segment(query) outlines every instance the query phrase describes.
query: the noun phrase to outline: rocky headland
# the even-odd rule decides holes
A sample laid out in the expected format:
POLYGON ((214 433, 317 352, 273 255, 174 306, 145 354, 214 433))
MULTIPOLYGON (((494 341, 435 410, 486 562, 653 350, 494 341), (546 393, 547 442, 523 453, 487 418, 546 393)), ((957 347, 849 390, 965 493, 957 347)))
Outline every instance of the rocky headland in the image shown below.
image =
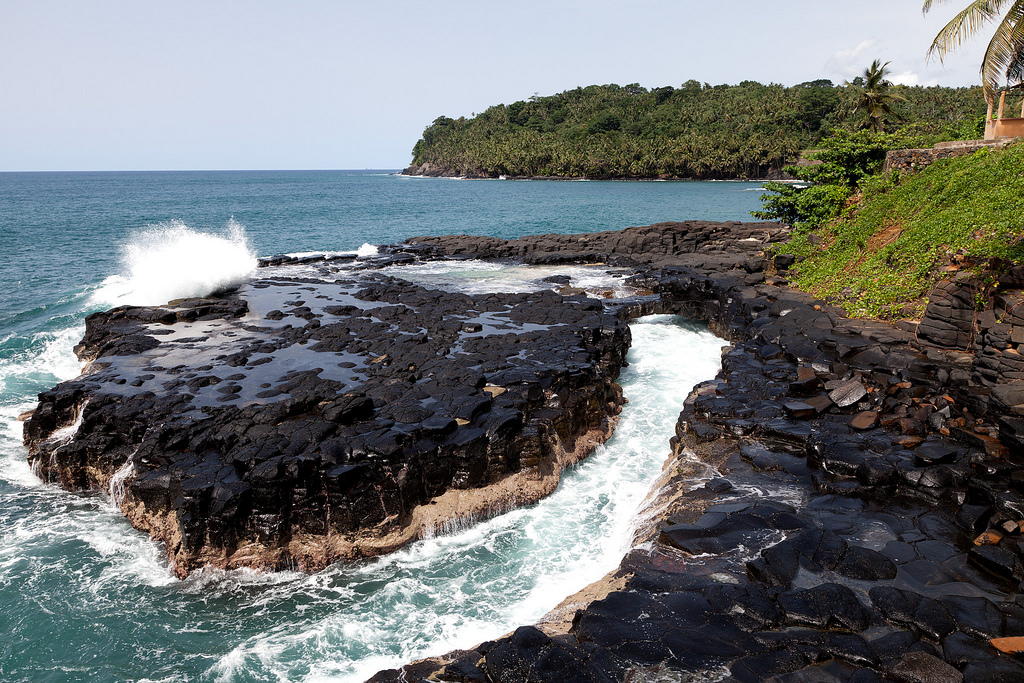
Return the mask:
POLYGON ((277 258, 250 284, 225 298, 181 301, 154 308, 123 308, 91 316, 79 355, 92 363, 86 374, 43 394, 24 430, 32 464, 40 476, 72 489, 110 488, 131 522, 164 542, 179 574, 198 566, 315 567, 396 548, 444 519, 491 512, 534 500, 552 489, 559 471, 606 436, 622 399, 614 382, 629 343, 627 319, 650 313, 673 313, 704 321, 729 343, 719 375, 690 393, 633 550, 604 582, 568 599, 540 625, 524 626, 504 638, 376 675, 374 681, 617 681, 624 680, 1007 681, 1024 679, 1024 666, 1016 658, 1024 631, 1022 527, 1024 523, 1024 306, 1024 268, 1011 269, 986 293, 985 310, 976 311, 980 286, 969 278, 940 285, 920 324, 846 319, 838 309, 786 286, 784 255, 767 261, 763 249, 788 234, 778 223, 665 223, 610 233, 503 240, 462 236, 416 239, 389 249, 378 265, 424 259, 479 257, 539 264, 600 263, 629 268, 638 296, 601 301, 573 291, 470 296, 431 290, 380 274, 372 265, 277 258), (720 474, 695 490, 692 478, 710 465, 720 474))

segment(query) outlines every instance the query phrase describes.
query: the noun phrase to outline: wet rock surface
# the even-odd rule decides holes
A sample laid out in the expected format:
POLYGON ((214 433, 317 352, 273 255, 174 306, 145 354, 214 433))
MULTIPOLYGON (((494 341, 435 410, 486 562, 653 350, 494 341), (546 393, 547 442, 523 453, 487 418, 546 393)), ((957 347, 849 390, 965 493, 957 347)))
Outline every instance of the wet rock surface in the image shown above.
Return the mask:
POLYGON ((967 281, 944 286, 920 327, 845 319, 838 310, 788 287, 760 250, 785 234, 781 226, 689 223, 652 226, 603 235, 542 236, 510 241, 470 237, 425 238, 392 249, 390 263, 477 256, 542 264, 602 262, 634 270, 632 283, 655 294, 602 302, 577 294, 463 296, 430 290, 363 269, 325 278, 339 263, 281 257, 267 266, 320 268, 318 277, 264 276, 228 299, 184 301, 150 309, 118 309, 92 318, 80 354, 95 359, 91 372, 46 394, 25 427, 34 468, 68 488, 124 487, 123 507, 133 522, 166 541, 183 568, 202 563, 277 566, 298 560, 306 566, 394 547, 416 512, 444 506, 446 494, 479 491, 483 505, 523 502, 512 492, 487 488, 525 472, 556 471, 575 442, 605 425, 620 400, 613 382, 629 342, 625 319, 649 313, 675 313, 702 320, 730 343, 719 376, 693 389, 677 424, 662 488, 650 504, 653 519, 613 577, 618 588, 578 612, 566 630, 527 625, 496 641, 377 674, 373 681, 520 681, 720 680, 753 681, 1024 681, 1018 636, 1023 635, 1024 525, 1024 375, 1013 374, 1024 337, 1023 274, 1012 270, 993 295, 998 314, 965 315, 967 281))
POLYGON ((44 479, 74 490, 109 489, 133 524, 163 542, 179 576, 201 565, 315 569, 333 561, 387 552, 452 518, 486 514, 533 502, 554 488, 561 468, 581 457, 606 437, 623 398, 615 380, 629 344, 629 328, 594 299, 551 292, 471 296, 428 289, 369 270, 352 271, 322 260, 314 269, 284 260, 226 299, 181 300, 158 307, 124 307, 90 316, 78 354, 92 363, 86 373, 45 393, 24 429, 33 469, 44 479))
MULTIPOLYGON (((844 318, 837 310, 787 287, 785 280, 739 264, 738 268, 684 265, 645 272, 660 294, 657 302, 636 304, 644 312, 675 312, 704 321, 731 342, 718 377, 694 388, 678 421, 666 483, 650 508, 658 513, 613 577, 624 586, 578 612, 566 632, 527 626, 502 639, 396 670, 381 671, 373 680, 520 681, 721 680, 740 681, 1024 681, 1024 662, 1016 656, 1024 626, 1022 522, 1024 518, 1023 454, 1015 421, 1024 411, 1019 379, 990 372, 991 349, 1015 351, 1024 330, 1008 323, 967 321, 959 305, 931 308, 926 320, 947 319, 920 337, 913 328, 844 318)), ((1001 296, 1012 313, 1018 283, 1009 282, 1001 296)))

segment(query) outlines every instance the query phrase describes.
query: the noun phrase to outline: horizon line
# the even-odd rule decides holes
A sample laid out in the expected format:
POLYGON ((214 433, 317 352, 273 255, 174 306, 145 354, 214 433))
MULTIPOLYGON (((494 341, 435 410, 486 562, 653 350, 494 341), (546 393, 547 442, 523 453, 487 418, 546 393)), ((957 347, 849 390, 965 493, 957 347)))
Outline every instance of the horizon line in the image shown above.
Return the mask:
POLYGON ((240 172, 359 172, 374 171, 399 172, 405 167, 367 167, 365 168, 225 168, 205 169, 201 168, 191 169, 44 169, 22 170, 0 170, 0 174, 55 173, 200 173, 204 172, 217 173, 240 172))

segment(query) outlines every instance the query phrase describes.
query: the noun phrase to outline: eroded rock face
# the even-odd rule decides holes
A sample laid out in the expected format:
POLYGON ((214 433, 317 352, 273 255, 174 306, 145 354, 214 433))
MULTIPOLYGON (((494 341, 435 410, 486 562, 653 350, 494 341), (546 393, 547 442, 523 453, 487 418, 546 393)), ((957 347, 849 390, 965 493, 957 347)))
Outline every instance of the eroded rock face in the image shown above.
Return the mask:
POLYGON ((929 302, 918 330, 919 337, 926 342, 944 348, 969 350, 976 337, 975 323, 978 317, 975 298, 978 288, 972 284, 947 281, 938 284, 930 294, 929 302))
POLYGON ((433 177, 446 177, 483 178, 496 178, 499 174, 487 175, 481 175, 479 173, 456 168, 447 164, 442 164, 427 162, 420 165, 412 165, 401 172, 406 175, 433 177))
POLYGON ((427 289, 370 271, 354 272, 323 262, 316 277, 298 276, 287 266, 268 270, 228 299, 184 300, 153 308, 124 307, 90 316, 79 356, 92 363, 86 373, 41 395, 39 407, 24 426, 30 461, 38 476, 73 490, 110 489, 133 524, 163 542, 179 576, 201 565, 317 568, 334 561, 389 551, 415 538, 432 525, 469 514, 482 515, 535 501, 553 490, 561 469, 605 439, 623 398, 615 381, 629 345, 629 328, 594 299, 551 292, 472 296, 427 289))

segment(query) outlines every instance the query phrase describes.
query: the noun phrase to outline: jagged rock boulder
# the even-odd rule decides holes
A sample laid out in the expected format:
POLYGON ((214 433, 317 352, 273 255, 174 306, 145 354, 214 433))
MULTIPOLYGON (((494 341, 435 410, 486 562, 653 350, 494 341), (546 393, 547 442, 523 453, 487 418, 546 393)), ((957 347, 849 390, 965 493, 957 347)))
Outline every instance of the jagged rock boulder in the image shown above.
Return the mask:
POLYGON ((952 281, 946 281, 938 283, 929 296, 929 302, 917 330, 918 337, 925 342, 945 349, 970 349, 976 335, 975 323, 977 318, 976 299, 977 287, 972 283, 963 283, 952 281))

